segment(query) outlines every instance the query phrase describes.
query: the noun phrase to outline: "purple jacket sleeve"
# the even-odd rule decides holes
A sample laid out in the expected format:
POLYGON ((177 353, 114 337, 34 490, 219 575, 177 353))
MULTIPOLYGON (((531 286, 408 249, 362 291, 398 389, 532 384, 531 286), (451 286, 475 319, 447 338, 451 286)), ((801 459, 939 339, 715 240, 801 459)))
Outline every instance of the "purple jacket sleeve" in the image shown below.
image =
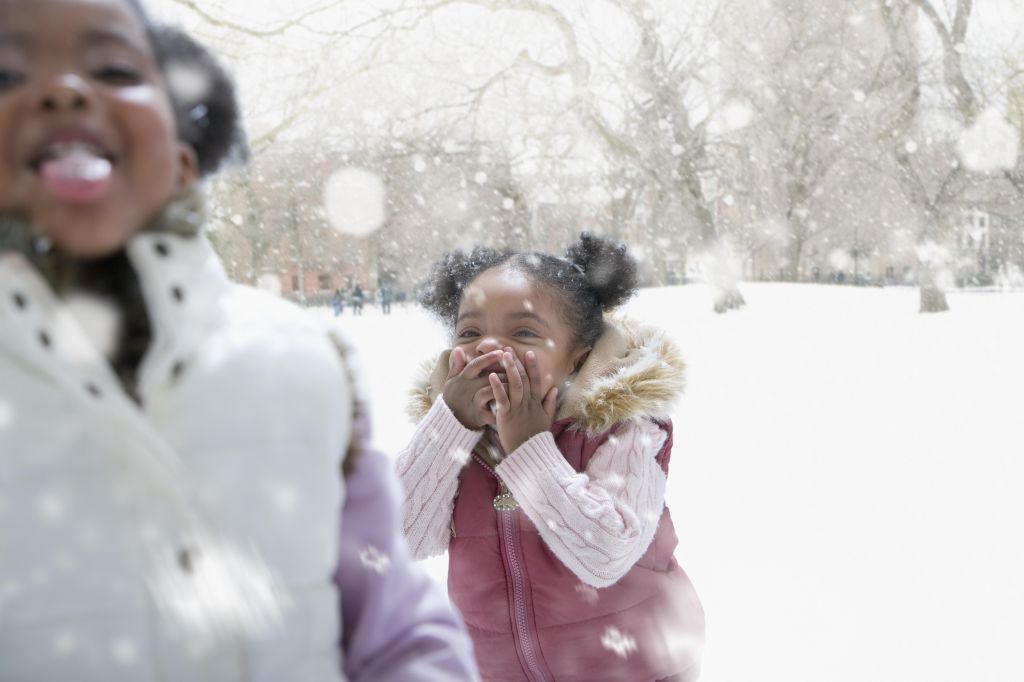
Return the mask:
POLYGON ((346 482, 347 489, 342 518, 339 566, 335 577, 341 596, 344 660, 344 672, 350 682, 446 682, 479 680, 470 640, 464 626, 443 591, 412 559, 398 522, 400 498, 391 460, 380 453, 367 448, 360 452, 346 482))

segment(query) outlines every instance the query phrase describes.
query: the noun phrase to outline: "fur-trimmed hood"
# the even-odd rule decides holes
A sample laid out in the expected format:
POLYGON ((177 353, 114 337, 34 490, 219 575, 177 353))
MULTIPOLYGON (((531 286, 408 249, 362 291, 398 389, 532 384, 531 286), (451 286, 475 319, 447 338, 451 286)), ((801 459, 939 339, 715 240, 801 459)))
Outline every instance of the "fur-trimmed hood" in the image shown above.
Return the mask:
MULTIPOLYGON (((605 321, 605 329, 581 368, 560 390, 559 405, 555 420, 572 419, 575 427, 591 434, 603 433, 618 422, 638 417, 667 419, 675 402, 685 387, 685 364, 677 347, 663 331, 620 317, 608 317, 605 321)), ((412 392, 407 412, 416 422, 424 417, 442 390, 448 371, 449 350, 445 350, 436 360, 425 362, 412 392)))

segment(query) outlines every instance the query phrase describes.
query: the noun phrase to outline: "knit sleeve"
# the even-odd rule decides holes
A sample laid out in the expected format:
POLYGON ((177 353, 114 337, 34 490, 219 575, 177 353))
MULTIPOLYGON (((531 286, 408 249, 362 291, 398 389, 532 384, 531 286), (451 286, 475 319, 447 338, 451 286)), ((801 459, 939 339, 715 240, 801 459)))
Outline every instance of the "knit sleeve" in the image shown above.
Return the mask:
POLYGON ((482 431, 474 431, 463 427, 440 396, 420 423, 410 442, 398 457, 396 469, 403 486, 405 496, 402 506, 403 530, 415 558, 420 559, 443 553, 447 549, 450 538, 450 523, 460 471, 469 460, 472 451, 482 435, 482 431))
POLYGON ((498 465, 497 471, 551 550, 584 583, 597 587, 607 587, 626 574, 647 549, 654 537, 664 505, 666 478, 656 459, 667 435, 657 425, 649 420, 635 420, 626 423, 623 428, 598 448, 584 473, 575 472, 562 455, 549 431, 532 437, 498 465))

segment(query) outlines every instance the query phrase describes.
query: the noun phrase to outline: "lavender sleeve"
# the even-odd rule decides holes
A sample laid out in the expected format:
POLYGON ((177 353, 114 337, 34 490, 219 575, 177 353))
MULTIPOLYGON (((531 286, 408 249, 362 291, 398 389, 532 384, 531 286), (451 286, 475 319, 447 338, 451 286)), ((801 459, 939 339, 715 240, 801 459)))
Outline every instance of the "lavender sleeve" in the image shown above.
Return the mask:
POLYGON ((340 589, 343 627, 344 672, 350 682, 439 682, 479 680, 470 641, 464 625, 442 590, 413 560, 399 525, 400 494, 391 461, 381 453, 365 448, 358 456, 346 482, 347 491, 343 509, 339 564, 334 580, 340 589))

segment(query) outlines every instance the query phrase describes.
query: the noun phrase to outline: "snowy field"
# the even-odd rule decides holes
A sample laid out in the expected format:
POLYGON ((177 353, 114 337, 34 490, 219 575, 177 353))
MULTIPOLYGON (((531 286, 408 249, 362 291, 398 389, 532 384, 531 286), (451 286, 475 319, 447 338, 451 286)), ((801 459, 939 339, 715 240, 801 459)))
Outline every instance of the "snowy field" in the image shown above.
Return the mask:
MULTIPOLYGON (((668 501, 681 538, 677 557, 695 583, 707 611, 708 635, 703 682, 1020 682, 1024 676, 1024 436, 1024 293, 951 293, 951 312, 928 316, 917 314, 917 291, 909 288, 864 289, 784 284, 744 284, 748 309, 719 317, 710 312, 710 293, 702 286, 647 289, 624 309, 631 316, 665 327, 679 343, 690 366, 688 392, 674 414, 676 433, 668 501)), ((407 388, 417 365, 443 347, 443 331, 419 309, 397 306, 390 318, 369 307, 362 318, 342 317, 360 349, 371 381, 377 444, 395 456, 414 429, 404 414, 407 388)), ((425 562, 443 585, 445 561, 425 562)))

